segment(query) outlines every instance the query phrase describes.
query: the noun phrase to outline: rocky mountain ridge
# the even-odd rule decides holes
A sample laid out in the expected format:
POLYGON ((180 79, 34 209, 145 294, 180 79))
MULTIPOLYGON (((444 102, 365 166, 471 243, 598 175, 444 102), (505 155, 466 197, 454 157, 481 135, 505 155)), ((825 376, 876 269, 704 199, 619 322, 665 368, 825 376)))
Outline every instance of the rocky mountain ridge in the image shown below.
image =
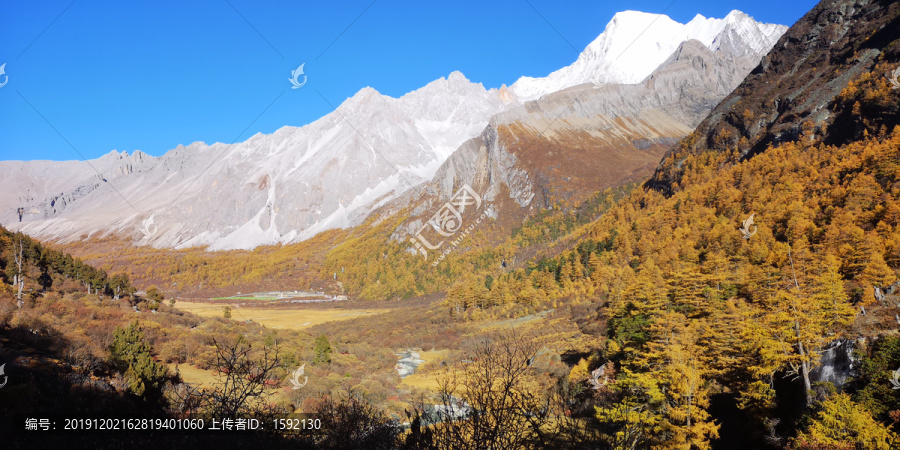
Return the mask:
POLYGON ((886 75, 879 81, 885 90, 889 88, 890 71, 895 70, 900 59, 900 3, 884 0, 824 0, 813 8, 784 35, 747 78, 711 112, 692 135, 667 154, 647 186, 669 194, 677 190, 683 173, 682 163, 688 155, 709 152, 727 153, 729 162, 750 158, 772 146, 805 138, 820 139, 829 144, 837 145, 861 139, 865 128, 877 130, 880 124, 897 123, 898 105, 881 105, 862 99, 857 112, 853 113, 855 98, 847 104, 839 97, 853 79, 866 72, 877 71, 886 75), (871 122, 865 126, 860 122, 864 116, 871 122))
MULTIPOLYGON (((734 59, 712 51, 699 41, 691 40, 681 44, 666 62, 639 84, 594 85, 584 84, 542 97, 494 116, 480 136, 468 141, 443 164, 433 179, 387 204, 379 213, 389 217, 410 206, 410 218, 395 231, 393 238, 400 241, 423 234, 434 234, 440 227, 431 215, 443 210, 441 204, 451 199, 464 186, 470 186, 486 204, 462 218, 467 222, 484 212, 504 230, 517 225, 522 219, 563 200, 573 204, 600 190, 647 179, 664 153, 702 121, 713 107, 733 89, 758 62, 752 55, 734 59)), ((438 242, 436 237, 425 242, 438 242)))
MULTIPOLYGON (((109 236, 129 237, 135 245, 162 248, 205 247, 209 250, 251 249, 257 246, 299 242, 327 229, 352 227, 396 198, 403 204, 431 187, 411 189, 433 179, 443 188, 434 200, 449 198, 447 191, 480 172, 489 199, 499 195, 499 179, 526 212, 548 206, 557 196, 578 198, 599 188, 643 177, 672 142, 685 135, 756 63, 781 26, 761 24, 736 11, 724 19, 697 18, 685 26, 663 16, 631 12, 617 14, 606 30, 584 53, 592 55, 628 47, 622 27, 633 22, 660 23, 653 42, 664 38, 672 54, 658 53, 662 63, 639 83, 593 84, 598 76, 619 77, 602 64, 587 72, 568 68, 565 89, 534 103, 515 86, 489 90, 455 72, 397 99, 365 87, 321 119, 301 127, 284 127, 269 135, 258 134, 241 143, 180 146, 157 158, 141 153, 113 152, 97 160, 66 162, 0 162, 0 169, 17 175, 0 181, 0 188, 13 194, 0 199, 0 223, 45 239, 64 243, 109 236), (482 169, 472 138, 514 149, 509 155, 494 155, 499 172, 482 169), (677 45, 680 38, 699 35, 704 41, 688 40, 677 45), (597 154, 615 147, 618 156, 597 154), (615 169, 591 173, 598 165, 615 169), (695 76, 705 87, 685 81, 695 76), (539 164, 549 170, 532 171, 539 164), (492 132, 498 139, 484 141, 492 132)), ((530 83, 543 91, 556 88, 552 77, 530 83)), ((637 58, 641 65, 653 58, 637 58)))
POLYGON ((760 23, 742 12, 734 10, 722 19, 706 18, 699 14, 687 24, 681 24, 664 15, 632 11, 618 12, 609 23, 602 34, 585 48, 574 63, 558 70, 543 78, 522 77, 509 88, 520 99, 533 100, 547 94, 588 82, 600 85, 607 84, 636 84, 641 82, 669 58, 683 42, 694 40, 725 58, 741 58, 753 55, 757 58, 767 53, 779 36, 788 28, 782 25, 760 23))

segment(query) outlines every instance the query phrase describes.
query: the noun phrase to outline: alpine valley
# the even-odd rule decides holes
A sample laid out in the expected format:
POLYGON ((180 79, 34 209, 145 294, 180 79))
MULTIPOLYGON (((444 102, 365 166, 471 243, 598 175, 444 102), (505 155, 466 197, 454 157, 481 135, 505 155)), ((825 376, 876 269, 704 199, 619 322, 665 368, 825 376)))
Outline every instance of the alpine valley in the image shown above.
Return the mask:
POLYGON ((195 142, 158 156, 116 151, 90 161, 0 161, 0 406, 0 434, 9 448, 194 448, 198 446, 339 449, 900 449, 900 3, 892 0, 822 0, 790 27, 759 22, 737 10, 720 19, 698 16, 683 25, 664 15, 619 11, 570 66, 489 89, 456 71, 396 99, 365 87, 322 118, 233 144, 195 142), (111 415, 178 421, 217 418, 271 422, 276 428, 246 432, 43 434, 26 417, 106 417, 111 415), (286 426, 299 417, 316 431, 286 426))

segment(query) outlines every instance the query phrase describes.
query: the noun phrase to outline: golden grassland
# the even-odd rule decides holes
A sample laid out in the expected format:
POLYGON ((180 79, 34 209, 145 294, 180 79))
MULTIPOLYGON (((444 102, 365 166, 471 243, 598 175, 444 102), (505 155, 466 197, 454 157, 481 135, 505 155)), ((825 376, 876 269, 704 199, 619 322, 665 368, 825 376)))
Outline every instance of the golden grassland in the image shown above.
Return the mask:
MULTIPOLYGON (((174 373, 177 368, 182 380, 186 383, 205 388, 210 388, 223 381, 224 377, 220 377, 213 371, 198 368, 190 364, 168 364, 169 370, 174 373)), ((274 394, 273 400, 278 401, 290 401, 285 390, 280 388, 273 388, 267 391, 274 394)))
POLYGON ((440 362, 449 354, 449 350, 432 350, 428 351, 419 351, 417 352, 425 362, 418 368, 416 372, 402 379, 402 384, 413 387, 435 392, 439 390, 437 378, 437 369, 440 362))
POLYGON ((267 327, 275 329, 301 329, 328 322, 340 321, 386 313, 387 309, 280 309, 260 307, 232 305, 217 303, 190 302, 180 301, 176 304, 176 308, 204 317, 223 317, 225 306, 231 307, 232 320, 251 320, 267 327))
MULTIPOLYGON (((213 371, 197 368, 190 364, 178 364, 177 368, 184 382, 208 387, 213 385, 218 379, 218 378, 213 371)), ((170 364, 169 368, 173 373, 176 368, 176 364, 170 364)))
POLYGON ((497 330, 517 328, 523 327, 527 325, 532 327, 537 326, 544 320, 547 315, 553 312, 553 308, 548 310, 542 311, 529 315, 512 319, 492 320, 484 322, 481 326, 481 330, 497 330))

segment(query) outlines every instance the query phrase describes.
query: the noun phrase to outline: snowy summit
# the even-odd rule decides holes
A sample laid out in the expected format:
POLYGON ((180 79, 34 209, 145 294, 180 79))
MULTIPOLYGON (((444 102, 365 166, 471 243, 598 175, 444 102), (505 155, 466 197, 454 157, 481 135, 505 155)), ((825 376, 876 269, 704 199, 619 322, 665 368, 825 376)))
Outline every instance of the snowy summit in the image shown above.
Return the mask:
POLYGON ((750 51, 760 54, 766 54, 788 27, 782 25, 761 23, 739 11, 732 11, 724 19, 706 18, 699 14, 687 24, 681 24, 664 15, 625 10, 616 14, 603 31, 579 56, 573 64, 558 70, 543 78, 522 77, 509 88, 521 101, 533 100, 545 95, 584 83, 607 84, 635 84, 642 81, 671 56, 682 43, 692 39, 700 42, 712 51, 733 52, 737 56, 750 51))

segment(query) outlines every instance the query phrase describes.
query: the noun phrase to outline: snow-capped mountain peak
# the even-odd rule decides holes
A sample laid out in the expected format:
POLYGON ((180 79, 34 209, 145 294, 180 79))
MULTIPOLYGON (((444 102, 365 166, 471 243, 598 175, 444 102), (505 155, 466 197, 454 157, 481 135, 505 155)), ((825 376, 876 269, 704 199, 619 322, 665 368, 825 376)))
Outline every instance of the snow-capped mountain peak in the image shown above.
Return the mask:
MULTIPOLYGON (((0 189, 16 194, 0 198, 0 222, 49 240, 72 241, 84 236, 128 235, 140 245, 171 247, 208 246, 209 250, 249 249, 262 245, 298 242, 326 229, 356 225, 377 208, 432 176, 463 143, 481 134, 494 116, 520 107, 522 101, 593 81, 603 83, 639 83, 672 56, 684 41, 695 39, 715 53, 753 59, 772 46, 785 27, 761 24, 736 10, 723 19, 709 19, 699 15, 684 25, 664 15, 627 11, 616 14, 603 31, 571 65, 540 79, 524 77, 511 86, 490 90, 455 71, 395 99, 371 87, 364 87, 338 105, 335 111, 301 127, 285 126, 271 134, 257 133, 244 142, 234 144, 197 142, 176 147, 157 159, 141 152, 112 152, 90 162, 92 170, 86 171, 84 162, 0 162, 0 172, 16 175, 0 180, 0 189), (141 233, 140 223, 154 216, 157 233, 141 233)), ((671 77, 657 80, 660 85, 671 82, 671 77)))
POLYGON ((752 52, 762 55, 768 51, 787 28, 781 25, 765 24, 756 21, 742 12, 735 10, 723 19, 707 18, 699 14, 686 24, 679 23, 665 15, 631 11, 623 11, 615 14, 602 33, 582 51, 577 60, 571 65, 558 70, 543 78, 521 77, 509 89, 521 101, 536 99, 543 95, 585 83, 606 84, 620 83, 627 84, 639 83, 670 57, 684 41, 695 39, 713 51, 735 52, 737 57, 752 52))

